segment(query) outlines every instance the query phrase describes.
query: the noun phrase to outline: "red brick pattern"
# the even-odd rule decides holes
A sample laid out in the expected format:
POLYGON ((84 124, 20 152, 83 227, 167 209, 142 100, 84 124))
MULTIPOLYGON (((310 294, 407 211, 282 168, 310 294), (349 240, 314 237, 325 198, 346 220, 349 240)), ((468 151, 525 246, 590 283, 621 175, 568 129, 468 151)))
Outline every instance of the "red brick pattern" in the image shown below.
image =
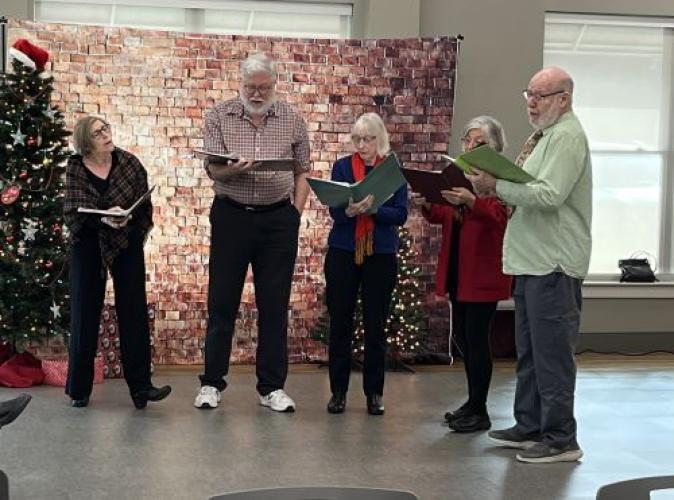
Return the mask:
MULTIPOLYGON (((238 64, 250 53, 262 51, 272 54, 279 62, 279 97, 295 105, 308 122, 311 142, 311 158, 315 176, 328 177, 332 162, 350 152, 348 131, 355 118, 363 112, 377 111, 385 118, 393 148, 408 166, 431 168, 446 150, 451 124, 456 63, 456 40, 452 38, 388 40, 324 40, 190 34, 120 28, 74 26, 15 21, 10 22, 10 42, 25 36, 51 52, 49 69, 55 78, 54 103, 64 110, 70 127, 83 114, 94 113, 112 122, 116 144, 137 154, 148 170, 151 183, 158 186, 154 196, 156 226, 146 247, 148 270, 148 300, 156 304, 155 333, 155 361, 160 364, 202 363, 206 322, 207 276, 209 233, 208 211, 213 196, 210 182, 198 161, 191 157, 191 148, 202 147, 202 118, 215 102, 236 96, 239 85, 238 64)), ((325 358, 325 348, 310 339, 310 332, 324 308, 322 301, 324 280, 322 266, 330 220, 326 209, 312 197, 302 219, 299 251, 289 313, 291 361, 325 358)), ((438 247, 438 231, 422 222, 418 213, 413 213, 408 223, 420 253, 419 262, 425 276, 431 329, 439 351, 446 351, 446 310, 435 301, 431 286, 438 247)), ((256 308, 251 279, 245 285, 233 352, 233 361, 248 362, 254 360, 256 308)))

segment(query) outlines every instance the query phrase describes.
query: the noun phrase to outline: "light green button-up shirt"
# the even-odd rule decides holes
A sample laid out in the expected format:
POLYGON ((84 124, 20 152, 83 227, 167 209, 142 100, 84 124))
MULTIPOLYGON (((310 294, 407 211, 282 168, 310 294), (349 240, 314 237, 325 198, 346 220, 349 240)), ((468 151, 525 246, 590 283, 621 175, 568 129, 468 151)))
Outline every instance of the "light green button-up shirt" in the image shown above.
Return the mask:
POLYGON ((587 139, 581 124, 573 112, 568 111, 556 123, 544 130, 542 137, 522 168, 537 179, 524 185, 498 180, 496 186, 497 195, 505 202, 516 207, 506 229, 503 252, 503 273, 514 275, 543 275, 559 271, 576 278, 584 278, 588 271, 591 249, 592 175, 590 154, 587 139))

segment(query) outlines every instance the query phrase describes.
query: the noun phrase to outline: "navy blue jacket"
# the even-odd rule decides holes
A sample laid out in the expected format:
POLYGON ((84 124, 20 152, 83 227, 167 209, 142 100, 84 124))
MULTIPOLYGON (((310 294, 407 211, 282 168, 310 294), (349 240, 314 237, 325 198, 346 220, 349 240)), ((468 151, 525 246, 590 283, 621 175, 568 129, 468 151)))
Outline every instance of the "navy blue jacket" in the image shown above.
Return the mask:
MULTIPOLYGON (((374 253, 389 254, 397 253, 399 246, 398 226, 402 226, 406 221, 408 214, 407 204, 408 200, 407 185, 405 184, 390 198, 380 207, 374 217, 375 224, 374 235, 374 253)), ((330 208, 329 210, 334 222, 328 238, 328 246, 353 252, 355 247, 355 233, 356 217, 346 217, 345 208, 330 208)), ((352 174, 351 155, 335 162, 331 174, 331 180, 352 183, 356 182, 352 174)), ((366 172, 370 171, 372 167, 366 167, 366 172)))

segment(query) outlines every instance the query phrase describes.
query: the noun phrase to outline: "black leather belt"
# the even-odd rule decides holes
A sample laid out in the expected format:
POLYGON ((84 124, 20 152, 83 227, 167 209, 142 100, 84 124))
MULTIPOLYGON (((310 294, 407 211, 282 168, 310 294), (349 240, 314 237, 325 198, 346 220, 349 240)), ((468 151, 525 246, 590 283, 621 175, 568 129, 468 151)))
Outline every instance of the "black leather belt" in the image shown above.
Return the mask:
POLYGON ((217 200, 224 202, 229 205, 237 208, 251 212, 266 212, 276 210, 290 205, 290 199, 287 198, 276 203, 260 205, 261 204, 244 204, 236 201, 226 196, 218 196, 217 200))

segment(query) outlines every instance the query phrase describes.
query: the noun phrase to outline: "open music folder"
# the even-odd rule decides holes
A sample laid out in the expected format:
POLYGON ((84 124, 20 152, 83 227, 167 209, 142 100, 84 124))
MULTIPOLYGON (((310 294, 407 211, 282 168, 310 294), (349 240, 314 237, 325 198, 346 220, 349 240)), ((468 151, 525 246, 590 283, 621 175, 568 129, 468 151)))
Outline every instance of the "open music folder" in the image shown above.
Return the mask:
POLYGON ((412 191, 420 194, 430 203, 452 205, 442 196, 441 191, 448 190, 457 187, 463 187, 473 192, 472 185, 464 175, 463 171, 451 163, 443 169, 434 171, 406 168, 402 169, 403 174, 409 184, 412 191))
POLYGON ((313 178, 308 178, 307 181, 321 203, 331 207, 347 207, 350 197, 355 202, 360 201, 370 194, 374 195, 374 201, 370 211, 374 212, 394 194, 406 181, 397 158, 392 152, 377 167, 372 169, 361 181, 351 184, 344 182, 313 178))
POLYGON ((77 208, 79 213, 87 213, 98 214, 104 216, 108 216, 119 217, 124 218, 131 214, 138 206, 149 198, 156 186, 153 186, 146 192, 128 208, 122 210, 100 209, 81 207, 77 208))
POLYGON ((526 183, 535 180, 534 177, 516 165, 507 158, 485 144, 454 158, 447 155, 441 155, 441 157, 453 163, 465 172, 470 174, 473 167, 477 168, 486 172, 499 179, 517 183, 526 183))

